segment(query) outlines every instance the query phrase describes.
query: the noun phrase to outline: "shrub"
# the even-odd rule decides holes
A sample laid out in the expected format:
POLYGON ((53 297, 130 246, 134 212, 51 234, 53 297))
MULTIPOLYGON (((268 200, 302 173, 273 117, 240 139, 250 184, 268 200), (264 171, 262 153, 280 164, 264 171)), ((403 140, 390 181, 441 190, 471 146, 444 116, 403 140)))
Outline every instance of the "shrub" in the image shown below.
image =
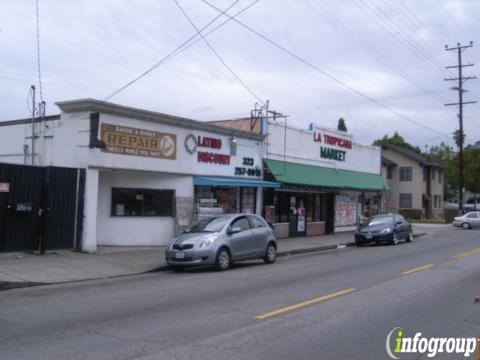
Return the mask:
POLYGON ((420 209, 399 209, 399 214, 400 214, 409 220, 421 220, 423 217, 423 211, 420 209))
POLYGON ((459 210, 457 209, 444 209, 444 218, 446 223, 450 223, 453 222, 454 218, 454 217, 459 216, 459 210))

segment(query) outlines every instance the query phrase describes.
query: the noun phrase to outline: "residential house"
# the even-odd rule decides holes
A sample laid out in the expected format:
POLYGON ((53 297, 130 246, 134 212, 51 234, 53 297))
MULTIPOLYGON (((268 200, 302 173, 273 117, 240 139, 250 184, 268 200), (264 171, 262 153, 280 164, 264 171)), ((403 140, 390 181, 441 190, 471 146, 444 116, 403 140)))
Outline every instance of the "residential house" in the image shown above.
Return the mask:
POLYGON ((444 172, 444 167, 440 164, 430 160, 427 156, 423 155, 411 150, 394 145, 388 144, 382 145, 382 175, 390 189, 384 199, 385 203, 384 206, 385 210, 396 211, 402 213, 411 218, 420 217, 429 219, 432 218, 439 218, 443 216, 444 172))

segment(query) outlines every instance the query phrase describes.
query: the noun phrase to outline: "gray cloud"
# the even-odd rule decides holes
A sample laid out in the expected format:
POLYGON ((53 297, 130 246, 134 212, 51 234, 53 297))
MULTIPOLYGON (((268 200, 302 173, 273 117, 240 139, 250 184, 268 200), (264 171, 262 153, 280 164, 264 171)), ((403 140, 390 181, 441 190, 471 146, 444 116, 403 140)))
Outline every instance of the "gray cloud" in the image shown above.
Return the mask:
MULTIPOLYGON (((375 0, 327 1, 320 0, 288 1, 261 0, 238 18, 243 22, 344 82, 400 113, 446 134, 451 134, 457 125, 456 109, 444 107, 443 102, 456 102, 456 93, 447 89, 454 84, 443 81, 443 77, 455 76, 442 68, 457 63, 454 54, 444 50, 443 46, 477 40, 473 35, 479 35, 480 1, 426 0, 395 2, 379 2, 375 0), (437 93, 428 95, 411 82, 437 93), (394 29, 397 37, 403 38, 403 43, 390 34, 394 29)), ((194 32, 173 1, 78 1, 40 0, 41 56, 44 94, 49 114, 59 112, 52 103, 62 100, 89 97, 101 99, 143 72, 174 49, 194 32)), ((325 126, 335 126, 339 117, 344 117, 358 140, 367 142, 396 130, 419 146, 451 140, 417 126, 369 102, 282 52, 231 21, 208 38, 213 47, 250 88, 263 99, 269 99, 273 109, 290 115, 289 122, 303 127, 312 122, 325 126)), ((233 77, 212 54, 203 42, 199 41, 112 99, 113 102, 204 120, 247 116, 256 101, 233 77)), ((36 69, 35 2, 3 0, 0 16, 1 79, 0 104, 2 110, 0 120, 27 117, 26 98, 29 86, 38 82, 36 69)), ((178 0, 198 26, 202 27, 218 14, 202 2, 190 0, 178 0)), ((480 139, 479 105, 470 105, 465 108, 465 127, 472 142, 480 139)), ((479 99, 480 81, 473 80, 466 83, 468 99, 479 99)), ((464 52, 465 62, 478 62, 480 47, 475 47, 464 52)), ((224 10, 234 1, 218 0, 213 3, 224 10)), ((230 13, 234 13, 251 2, 241 0, 230 13)), ((478 66, 467 69, 468 73, 478 73, 478 66)))

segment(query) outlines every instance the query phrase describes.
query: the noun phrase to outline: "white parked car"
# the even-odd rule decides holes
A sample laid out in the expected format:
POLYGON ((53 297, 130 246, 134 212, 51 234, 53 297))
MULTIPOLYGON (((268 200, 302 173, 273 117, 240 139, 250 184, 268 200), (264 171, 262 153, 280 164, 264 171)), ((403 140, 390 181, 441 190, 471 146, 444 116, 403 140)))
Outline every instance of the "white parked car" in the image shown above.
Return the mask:
POLYGON ((464 229, 468 229, 480 227, 480 211, 474 211, 466 213, 462 216, 458 217, 455 217, 453 222, 452 225, 456 227, 461 227, 464 229))

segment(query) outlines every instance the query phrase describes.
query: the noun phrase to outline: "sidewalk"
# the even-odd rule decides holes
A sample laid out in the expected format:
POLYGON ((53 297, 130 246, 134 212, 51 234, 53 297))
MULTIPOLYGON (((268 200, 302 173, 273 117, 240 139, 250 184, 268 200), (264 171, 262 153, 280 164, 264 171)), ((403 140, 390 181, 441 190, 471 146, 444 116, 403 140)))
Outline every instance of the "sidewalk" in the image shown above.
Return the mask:
MULTIPOLYGON (((0 253, 0 290, 18 287, 88 280, 139 274, 155 270, 160 270, 166 267, 164 256, 164 247, 99 247, 98 253, 90 254, 66 250, 50 251, 43 255, 31 253, 0 253)), ((334 249, 340 247, 353 245, 353 232, 346 232, 329 235, 297 238, 278 239, 278 256, 283 256, 334 249)), ((415 229, 416 235, 421 235, 419 229, 415 229)))

